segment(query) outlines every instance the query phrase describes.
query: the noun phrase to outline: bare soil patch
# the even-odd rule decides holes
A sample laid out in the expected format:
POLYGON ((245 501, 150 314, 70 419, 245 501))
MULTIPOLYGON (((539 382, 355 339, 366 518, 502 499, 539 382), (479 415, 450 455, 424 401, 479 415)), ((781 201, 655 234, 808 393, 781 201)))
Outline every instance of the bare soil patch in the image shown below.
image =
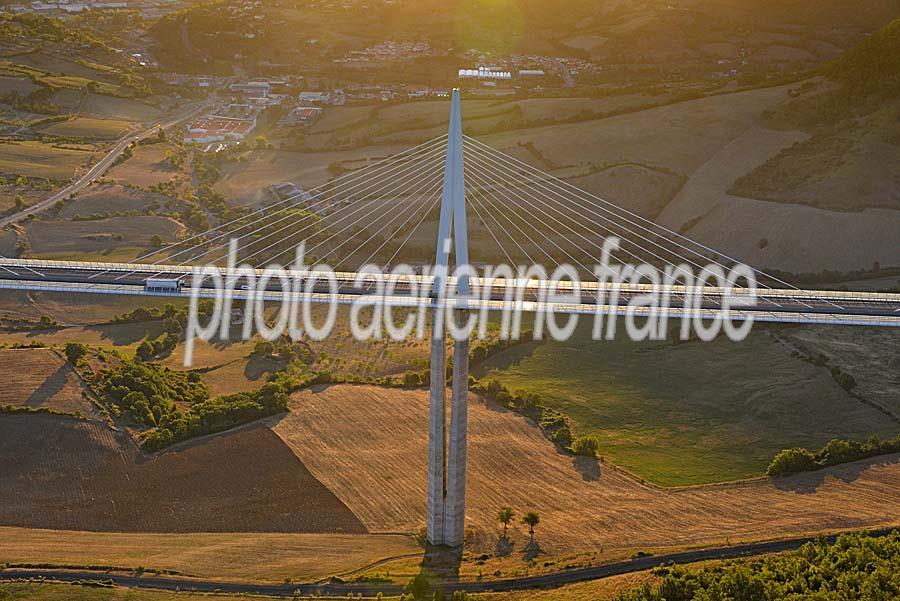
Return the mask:
POLYGON ((144 456, 125 433, 113 431, 104 424, 46 415, 0 415, 0 479, 4 484, 4 501, 0 508, 0 525, 95 531, 146 532, 318 532, 366 533, 365 527, 333 494, 320 484, 274 433, 263 425, 257 424, 176 447, 157 456, 144 456))

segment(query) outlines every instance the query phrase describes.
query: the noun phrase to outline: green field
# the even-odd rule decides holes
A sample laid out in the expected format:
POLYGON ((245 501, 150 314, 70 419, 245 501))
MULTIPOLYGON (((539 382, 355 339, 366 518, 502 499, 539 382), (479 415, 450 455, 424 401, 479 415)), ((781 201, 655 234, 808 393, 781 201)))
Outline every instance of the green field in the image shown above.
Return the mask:
POLYGON ((71 178, 76 170, 89 157, 88 152, 66 148, 59 148, 52 145, 34 141, 21 141, 0 143, 0 173, 22 175, 29 177, 45 178, 57 180, 65 180, 71 178))
POLYGON ((790 356, 790 349, 774 340, 771 332, 758 327, 746 341, 737 344, 721 338, 709 343, 629 342, 622 330, 614 341, 591 341, 589 324, 568 342, 549 342, 521 345, 496 356, 474 371, 479 377, 494 377, 513 390, 519 389, 541 393, 545 403, 569 415, 576 435, 594 433, 602 440, 601 454, 640 477, 659 485, 674 486, 727 481, 762 475, 774 454, 782 448, 799 445, 816 448, 834 437, 866 438, 872 434, 893 435, 899 427, 883 414, 850 396, 836 384, 828 371, 790 356))
POLYGON ((84 117, 78 117, 68 121, 53 123, 43 128, 41 132, 49 135, 65 137, 95 138, 108 139, 117 138, 127 131, 130 125, 128 121, 108 119, 99 119, 84 117))

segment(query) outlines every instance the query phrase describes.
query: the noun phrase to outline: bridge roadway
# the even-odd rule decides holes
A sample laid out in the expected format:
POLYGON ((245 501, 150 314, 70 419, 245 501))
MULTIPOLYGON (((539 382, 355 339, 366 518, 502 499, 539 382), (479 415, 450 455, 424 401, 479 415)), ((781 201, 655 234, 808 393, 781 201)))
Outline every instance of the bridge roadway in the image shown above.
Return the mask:
MULTIPOLYGON (((85 262, 1 258, 0 263, 0 288, 65 292, 184 297, 189 297, 193 269, 188 266, 85 262), (145 281, 152 277, 179 279, 185 284, 179 291, 145 290, 145 281)), ((797 323, 828 323, 848 325, 900 326, 900 293, 881 293, 760 288, 754 306, 737 307, 733 304, 729 315, 739 321, 751 315, 758 321, 797 323)), ((583 282, 577 299, 541 301, 548 282, 519 280, 524 292, 519 307, 522 311, 551 310, 557 313, 593 314, 597 312, 597 296, 604 294, 600 312, 625 315, 631 299, 652 292, 650 284, 634 285, 622 284, 614 294, 611 284, 600 285, 595 281, 583 282)), ((638 307, 630 309, 639 316, 655 312, 677 318, 687 313, 711 317, 722 308, 728 290, 718 287, 688 288, 681 286, 661 286, 671 299, 669 306, 653 309, 638 307), (700 301, 685 306, 685 299, 689 292, 700 301)), ((337 295, 330 295, 328 283, 320 279, 311 290, 294 296, 314 302, 352 303, 362 295, 375 296, 373 284, 357 285, 355 272, 339 272, 335 274, 337 285, 337 295)), ((386 305, 413 307, 422 305, 435 306, 435 298, 424 293, 418 297, 412 295, 412 282, 407 278, 397 281, 393 294, 372 300, 386 305)), ((497 281, 487 299, 466 301, 466 308, 500 310, 515 307, 515 301, 507 300, 503 281, 497 281)), ((280 280, 273 276, 266 287, 265 300, 276 302, 284 298, 280 280)), ((428 291, 432 288, 433 276, 414 276, 419 291, 428 291)), ((215 292, 213 281, 206 278, 201 284, 200 297, 213 297, 215 292)), ((234 299, 245 299, 250 293, 239 280, 234 293, 234 299)), ((289 271, 288 276, 306 279, 314 272, 289 271)), ((560 294, 571 293, 567 282, 561 282, 560 294)), ((444 306, 464 306, 450 298, 444 306)), ((475 288, 485 280, 472 278, 475 288)), ((448 278, 448 285, 454 286, 454 278, 448 278)), ((743 289, 734 289, 733 293, 742 294, 743 289)))

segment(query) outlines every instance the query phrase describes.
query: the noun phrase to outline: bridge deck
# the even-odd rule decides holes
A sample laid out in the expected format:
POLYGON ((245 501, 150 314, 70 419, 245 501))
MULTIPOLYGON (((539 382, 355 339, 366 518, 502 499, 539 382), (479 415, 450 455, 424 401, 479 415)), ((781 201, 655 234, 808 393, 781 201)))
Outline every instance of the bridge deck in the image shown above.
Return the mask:
MULTIPOLYGON (((548 282, 536 280, 516 280, 521 296, 511 296, 499 280, 479 299, 437 301, 429 292, 434 278, 425 274, 399 279, 390 294, 380 294, 371 282, 360 282, 356 272, 337 272, 337 293, 332 296, 327 281, 321 280, 302 293, 283 289, 279 277, 269 278, 263 296, 266 301, 279 302, 287 296, 312 302, 351 304, 364 294, 369 301, 397 307, 442 306, 497 310, 516 308, 526 312, 543 311, 578 314, 656 314, 679 318, 687 314, 713 318, 722 308, 728 293, 742 294, 742 288, 732 291, 717 287, 665 286, 661 289, 669 299, 668 306, 652 307, 629 307, 631 301, 652 291, 651 285, 599 284, 595 281, 582 282, 576 294, 564 283, 558 292, 572 297, 565 299, 546 299, 548 282), (695 296, 698 302, 686 302, 695 296)), ((1 259, 0 264, 0 288, 65 292, 156 296, 189 297, 194 275, 192 267, 127 263, 79 262, 31 259, 1 259), (145 280, 155 276, 182 280, 186 286, 177 290, 145 290, 145 280)), ((804 290, 763 288, 758 290, 755 306, 732 308, 729 315, 736 320, 752 317, 759 321, 794 323, 825 323, 851 325, 900 326, 900 294, 892 293, 804 290)), ((199 296, 209 298, 216 296, 212 280, 200 282, 199 296)), ((287 271, 286 275, 293 280, 306 281, 317 274, 310 271, 287 271)), ((253 292, 236 285, 233 298, 244 299, 253 292)), ((471 278, 472 287, 477 291, 490 282, 481 278, 471 278)), ((236 277, 240 272, 222 268, 223 275, 236 277)), ((258 269, 255 276, 262 278, 266 270, 258 269)))

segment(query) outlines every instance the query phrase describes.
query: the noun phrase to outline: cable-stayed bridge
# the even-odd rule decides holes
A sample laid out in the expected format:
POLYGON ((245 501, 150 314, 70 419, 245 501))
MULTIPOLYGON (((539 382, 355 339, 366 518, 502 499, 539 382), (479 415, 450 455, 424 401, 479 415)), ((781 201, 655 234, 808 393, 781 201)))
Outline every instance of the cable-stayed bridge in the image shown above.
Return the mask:
MULTIPOLYGON (((391 306, 483 310, 551 311, 557 313, 711 318, 722 312, 731 295, 748 291, 721 281, 740 261, 540 170, 463 133, 459 92, 454 90, 448 134, 341 175, 323 185, 254 210, 241 212, 209 229, 143 255, 131 263, 112 263, 0 258, 0 288, 62 292, 187 297, 216 295, 213 282, 199 277, 194 266, 214 264, 233 286, 233 298, 255 297, 273 301, 299 295, 311 302, 350 303, 361 298, 391 306), (595 265, 649 265, 671 276, 667 282, 617 281, 598 278, 595 265), (386 293, 359 276, 361 267, 372 264, 386 271, 403 263, 413 268, 386 293), (507 274, 501 281, 514 284, 521 296, 511 299, 504 284, 488 287, 486 265, 544 266, 543 271, 507 274), (265 268, 287 264, 286 279, 310 283, 324 270, 308 264, 328 264, 336 271, 334 291, 324 280, 300 291, 265 268), (572 294, 564 301, 548 296, 549 275, 562 266, 581 281, 579 288, 553 287, 556 292, 572 294), (666 303, 631 304, 655 289, 664 291, 666 303), (238 284, 248 273, 267 282, 261 291, 238 284), (457 266, 474 264, 475 272, 448 276, 451 254, 457 266), (302 265, 295 264, 300 243, 304 252, 302 265), (606 245, 610 238, 620 241, 614 248, 606 245)), ((468 338, 454 339, 449 428, 447 424, 445 332, 432 336, 428 497, 428 536, 431 543, 458 546, 464 541, 468 338)), ((731 320, 892 327, 900 326, 900 294, 800 289, 765 271, 749 268, 758 283, 755 303, 728 308, 731 320)))

